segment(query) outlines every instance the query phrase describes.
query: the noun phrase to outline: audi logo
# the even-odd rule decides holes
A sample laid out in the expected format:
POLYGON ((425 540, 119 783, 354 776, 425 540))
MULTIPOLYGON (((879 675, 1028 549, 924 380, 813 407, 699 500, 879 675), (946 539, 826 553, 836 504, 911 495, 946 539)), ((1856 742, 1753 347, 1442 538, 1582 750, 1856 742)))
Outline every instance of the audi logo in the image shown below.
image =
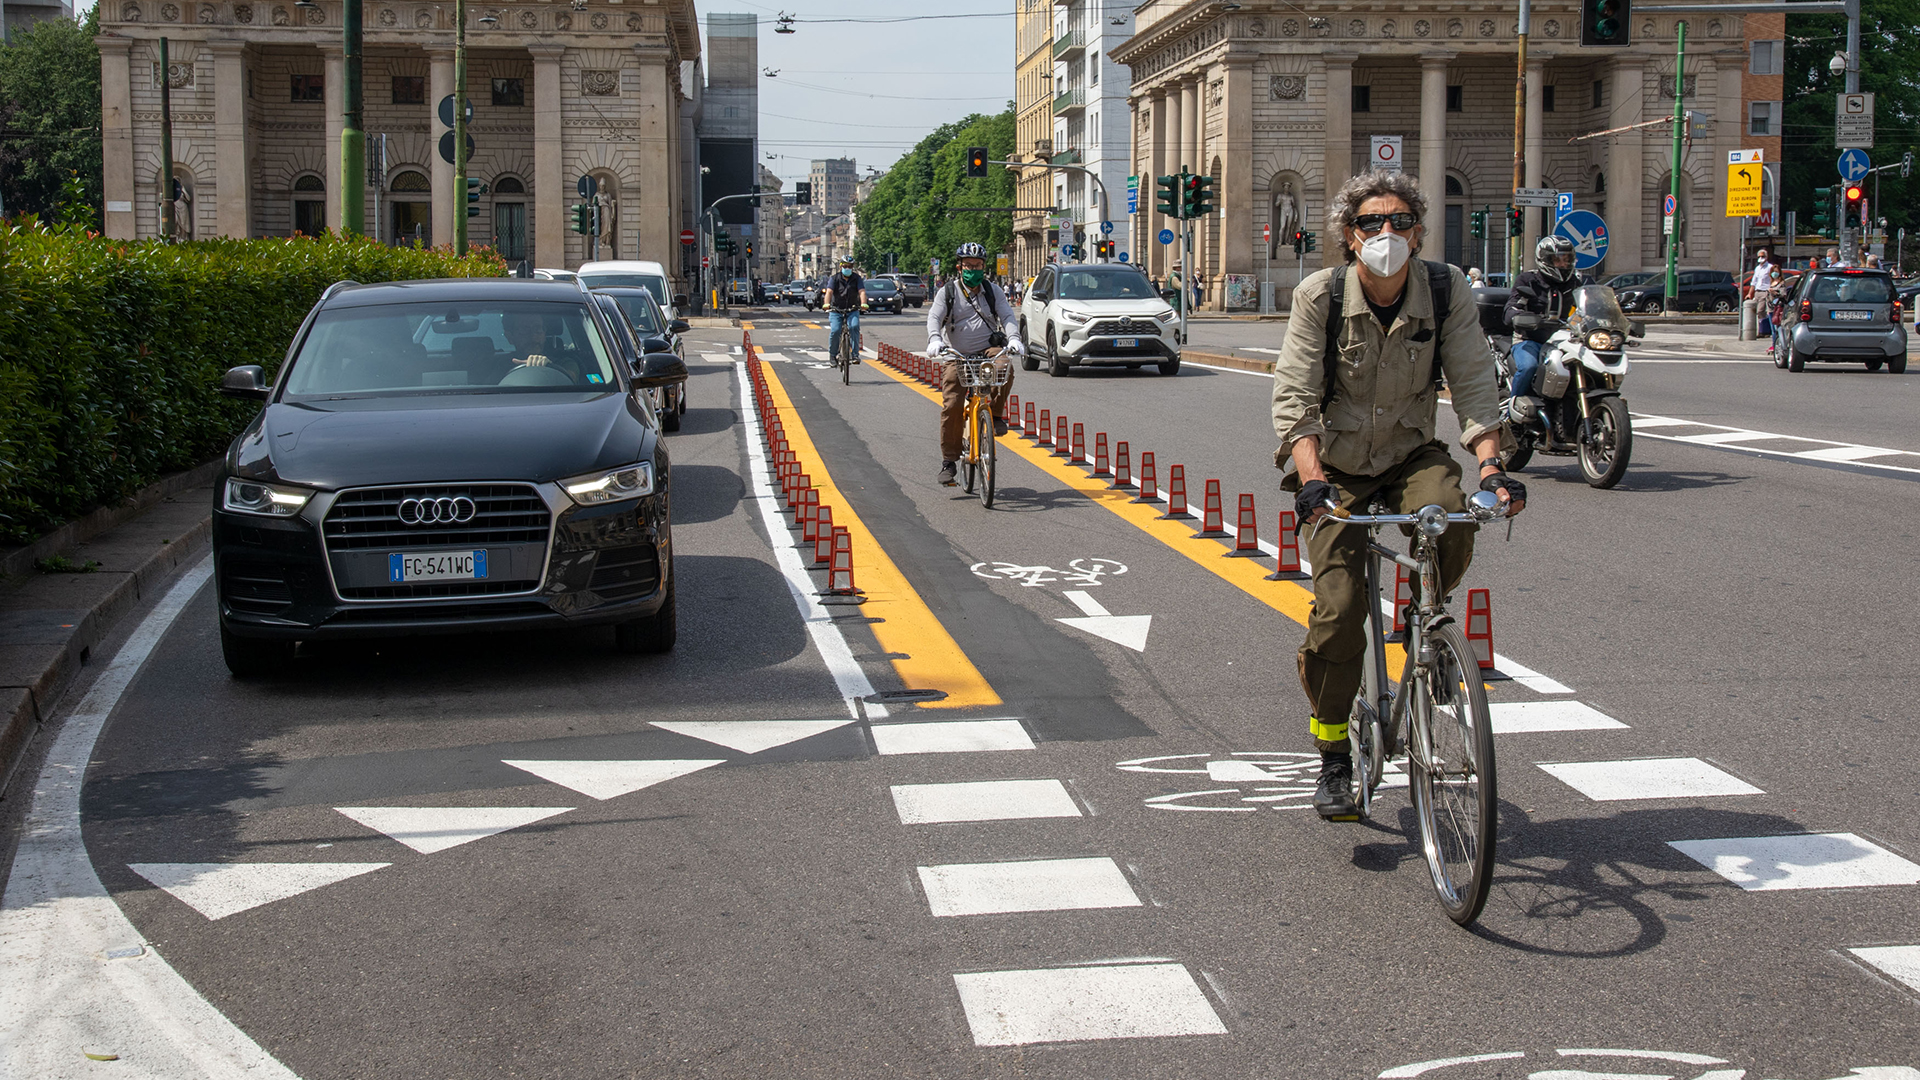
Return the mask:
POLYGON ((462 524, 473 520, 477 511, 475 503, 469 497, 408 498, 400 502, 397 511, 400 520, 404 525, 415 526, 435 524, 462 524))

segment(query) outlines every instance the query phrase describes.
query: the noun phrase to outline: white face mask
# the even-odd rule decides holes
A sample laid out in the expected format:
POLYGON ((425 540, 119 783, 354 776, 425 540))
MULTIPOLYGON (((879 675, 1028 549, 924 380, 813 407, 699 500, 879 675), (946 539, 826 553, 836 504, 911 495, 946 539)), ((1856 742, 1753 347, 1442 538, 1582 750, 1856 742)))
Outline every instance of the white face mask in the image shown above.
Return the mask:
POLYGON ((1359 259, 1366 267, 1378 276, 1390 277, 1398 273, 1406 264, 1411 254, 1408 240, 1396 232, 1385 230, 1363 241, 1359 259))

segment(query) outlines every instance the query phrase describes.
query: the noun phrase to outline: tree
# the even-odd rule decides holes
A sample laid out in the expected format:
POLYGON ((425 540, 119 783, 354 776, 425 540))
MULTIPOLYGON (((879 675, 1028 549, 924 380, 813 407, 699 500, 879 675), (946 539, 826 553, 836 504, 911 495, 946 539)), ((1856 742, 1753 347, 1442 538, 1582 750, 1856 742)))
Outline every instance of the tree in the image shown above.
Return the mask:
POLYGON ((100 57, 93 39, 98 32, 98 5, 81 18, 45 20, 14 34, 10 43, 0 47, 0 193, 7 214, 34 213, 47 220, 98 222, 102 204, 102 169, 100 57), (78 191, 88 212, 83 216, 70 202, 78 191))
POLYGON ((901 270, 923 274, 931 272, 931 259, 940 258, 943 266, 951 266, 953 250, 966 241, 980 242, 991 253, 1007 252, 1011 244, 1011 215, 1002 213, 954 213, 954 209, 969 207, 1009 207, 1014 204, 1015 182, 1010 170, 993 166, 985 179, 965 177, 965 153, 968 146, 987 146, 994 160, 1010 159, 1016 138, 1012 103, 1004 112, 991 116, 977 114, 937 128, 900 159, 875 185, 870 198, 858 208, 859 233, 854 256, 863 269, 883 270, 888 252, 893 252, 901 270))

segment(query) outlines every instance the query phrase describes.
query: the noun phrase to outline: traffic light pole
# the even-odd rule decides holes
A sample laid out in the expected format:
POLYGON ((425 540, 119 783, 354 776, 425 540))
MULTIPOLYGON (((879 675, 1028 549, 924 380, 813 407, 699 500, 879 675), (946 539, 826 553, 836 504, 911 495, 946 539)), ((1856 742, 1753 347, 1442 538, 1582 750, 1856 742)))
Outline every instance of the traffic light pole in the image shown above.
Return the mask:
MULTIPOLYGON (((1512 191, 1517 192, 1524 184, 1524 138, 1526 126, 1526 92, 1527 46, 1530 27, 1531 0, 1520 0, 1517 30, 1517 67, 1515 89, 1515 126, 1512 163, 1512 191)), ((1509 285, 1516 281, 1521 264, 1524 230, 1514 228, 1510 219, 1508 241, 1508 276, 1509 285)))
POLYGON ((455 0, 456 35, 454 61, 453 190, 458 201, 453 217, 453 244, 456 256, 464 256, 467 252, 468 228, 464 202, 467 188, 466 113, 467 105, 466 0, 455 0))
POLYGON ((1677 257, 1680 228, 1678 212, 1684 128, 1684 103, 1686 94, 1684 77, 1685 57, 1685 44, 1688 22, 1681 19, 1677 24, 1677 45, 1674 90, 1674 110, 1671 135, 1670 188, 1669 196, 1674 202, 1672 230, 1667 236, 1666 263, 1664 281, 1664 304, 1668 311, 1678 311, 1677 268, 1677 257))
MULTIPOLYGON (((703 251, 711 251, 716 217, 714 211, 724 202, 741 199, 760 199, 763 193, 740 193, 720 197, 713 200, 700 215, 702 240, 701 247, 703 251)), ((710 272, 716 267, 702 267, 701 272, 702 290, 712 297, 715 309, 724 297, 724 290, 712 288, 714 275, 710 272)), ((718 257, 716 251, 707 258, 718 257)))
MULTIPOLYGON (((1109 220, 1109 206, 1107 193, 1102 182, 1097 174, 1084 166, 1070 165, 1055 165, 1050 163, 1026 162, 1007 160, 991 160, 986 163, 1011 168, 1038 168, 1053 171, 1064 171, 1080 173, 1090 179, 1098 192, 1100 220, 1103 224, 1109 220)), ((1130 239, 1137 250, 1139 246, 1137 236, 1130 239)))

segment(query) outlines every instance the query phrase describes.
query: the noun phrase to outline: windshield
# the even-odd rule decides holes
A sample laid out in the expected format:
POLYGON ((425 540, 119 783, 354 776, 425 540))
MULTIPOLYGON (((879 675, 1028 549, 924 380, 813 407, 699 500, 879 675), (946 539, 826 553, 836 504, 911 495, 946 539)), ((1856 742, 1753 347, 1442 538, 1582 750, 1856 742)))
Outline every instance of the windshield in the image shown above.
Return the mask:
POLYGON ((1110 266, 1064 268, 1060 273, 1058 295, 1062 299, 1158 299, 1158 294, 1144 274, 1134 269, 1110 266))
POLYGON ((1842 274, 1816 276, 1810 298, 1814 303, 1833 304, 1888 304, 1892 302, 1893 292, 1890 277, 1867 274, 1859 275, 1842 274))
POLYGON ((285 392, 288 399, 347 395, 376 397, 436 393, 512 393, 608 389, 616 382, 609 353, 583 305, 508 301, 424 303, 344 308, 321 312, 293 361, 285 392))
POLYGON ((582 280, 591 288, 644 287, 652 294, 657 302, 664 306, 669 303, 666 291, 666 282, 660 275, 637 273, 597 273, 582 276, 582 280))
POLYGON ((1573 305, 1575 317, 1614 329, 1625 329, 1628 324, 1627 318, 1618 303, 1613 289, 1606 286, 1584 286, 1574 290, 1573 305))
POLYGON ((662 332, 655 315, 655 306, 645 297, 635 294, 610 294, 612 298, 625 314, 636 332, 641 336, 656 335, 662 332))
POLYGON ((867 291, 881 294, 897 291, 897 287, 891 282, 880 279, 868 281, 865 286, 867 291))

